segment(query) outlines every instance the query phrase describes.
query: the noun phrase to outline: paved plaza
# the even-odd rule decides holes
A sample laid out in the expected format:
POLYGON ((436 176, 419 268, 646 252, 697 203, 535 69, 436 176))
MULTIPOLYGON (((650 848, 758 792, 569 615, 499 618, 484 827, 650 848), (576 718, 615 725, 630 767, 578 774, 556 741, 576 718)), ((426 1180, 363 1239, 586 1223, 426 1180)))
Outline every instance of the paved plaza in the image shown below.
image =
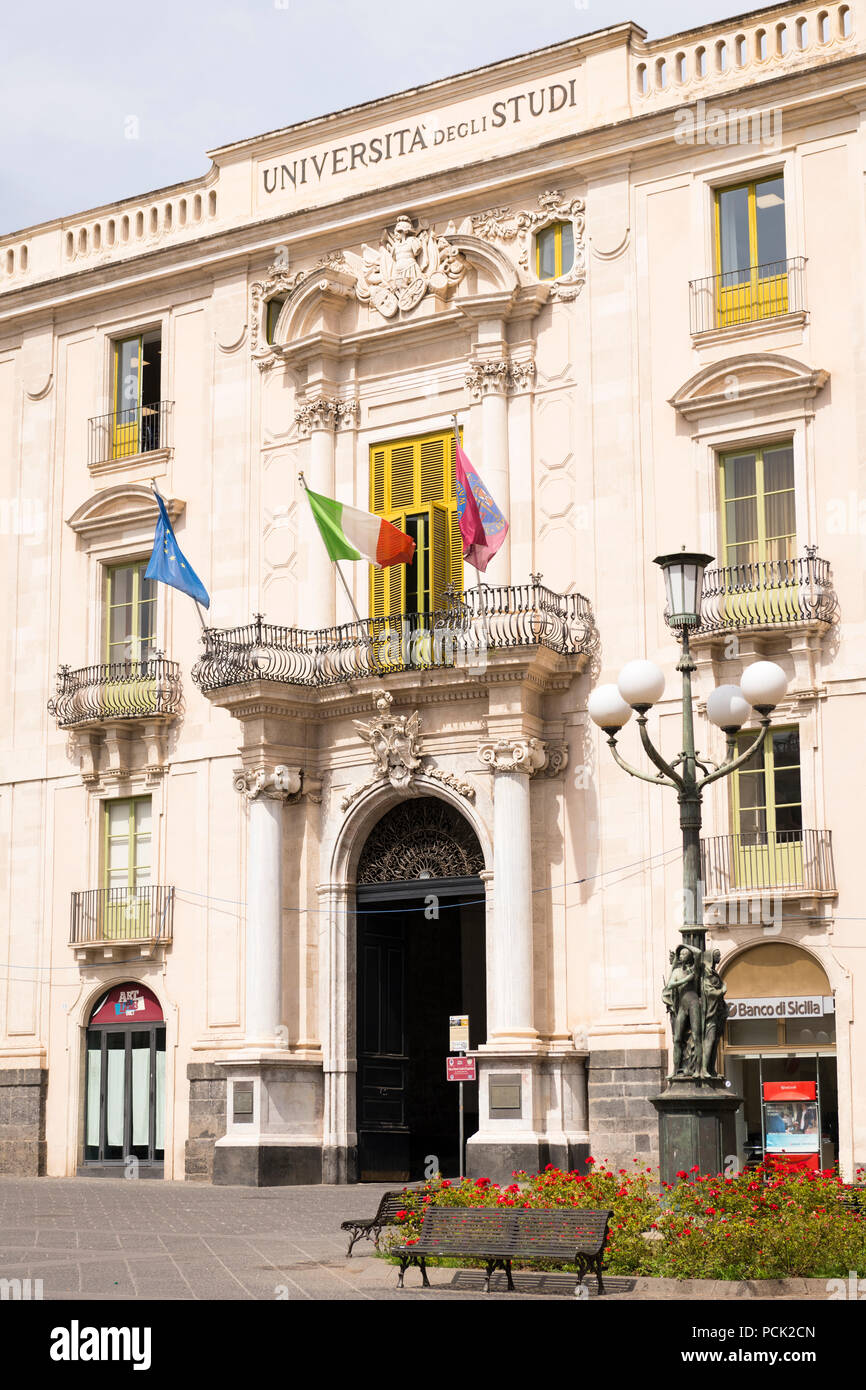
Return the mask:
MULTIPOLYGON (((481 1270, 430 1269, 431 1290, 421 1290, 418 1270, 409 1270, 404 1291, 397 1289, 397 1268, 374 1255, 371 1242, 359 1242, 352 1259, 346 1258, 347 1237, 339 1228, 342 1220, 372 1215, 387 1185, 276 1188, 216 1187, 170 1182, 105 1179, 0 1179, 0 1279, 41 1280, 44 1300, 309 1300, 574 1299, 574 1277, 566 1274, 517 1272, 515 1294, 504 1292, 504 1276, 495 1274, 492 1294, 483 1293, 481 1270)), ((769 1281, 758 1285, 607 1277, 605 1300, 696 1298, 768 1298, 827 1299, 824 1280, 769 1281)), ((595 1279, 587 1281, 594 1299, 595 1279)))

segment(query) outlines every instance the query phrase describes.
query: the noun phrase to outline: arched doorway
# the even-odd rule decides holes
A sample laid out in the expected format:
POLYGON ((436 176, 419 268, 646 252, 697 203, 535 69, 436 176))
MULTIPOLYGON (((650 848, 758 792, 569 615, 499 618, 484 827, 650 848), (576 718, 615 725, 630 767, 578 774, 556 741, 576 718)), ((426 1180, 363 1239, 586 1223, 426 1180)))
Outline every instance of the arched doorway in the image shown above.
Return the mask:
POLYGON ((164 1152, 166 1029, 161 1005, 151 990, 135 981, 117 985, 101 995, 91 1013, 85 1040, 85 1086, 84 1161, 81 1174, 114 1173, 133 1159, 141 1176, 163 1176, 164 1152))
POLYGON ((761 1162, 783 1169, 830 1167, 839 1158, 839 1107, 837 1073, 835 1000, 827 975, 816 958, 793 943, 779 941, 754 944, 732 958, 723 969, 729 1012, 725 1030, 724 1057, 726 1074, 745 1101, 737 1117, 737 1157, 740 1165, 761 1162))
MULTIPOLYGON (((357 1102, 359 1180, 407 1181, 437 1170, 451 1175, 458 1171, 458 1087, 446 1080, 450 1016, 468 1014, 470 1049, 486 1040, 485 902, 482 851, 473 829, 452 805, 432 796, 400 801, 375 824, 364 845, 357 868, 357 1102)), ((466 1138, 477 1129, 477 1086, 467 1082, 464 1092, 466 1138)))

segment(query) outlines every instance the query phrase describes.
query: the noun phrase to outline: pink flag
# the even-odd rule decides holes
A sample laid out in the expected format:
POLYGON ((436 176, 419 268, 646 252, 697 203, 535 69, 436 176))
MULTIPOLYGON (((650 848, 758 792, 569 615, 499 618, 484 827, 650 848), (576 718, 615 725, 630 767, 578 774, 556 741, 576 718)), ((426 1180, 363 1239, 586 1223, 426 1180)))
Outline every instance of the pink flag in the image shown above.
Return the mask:
POLYGON ((455 439, 455 474, 459 527, 463 542, 463 555, 465 560, 479 571, 485 571, 490 561, 503 544, 508 530, 507 522, 463 451, 455 439))

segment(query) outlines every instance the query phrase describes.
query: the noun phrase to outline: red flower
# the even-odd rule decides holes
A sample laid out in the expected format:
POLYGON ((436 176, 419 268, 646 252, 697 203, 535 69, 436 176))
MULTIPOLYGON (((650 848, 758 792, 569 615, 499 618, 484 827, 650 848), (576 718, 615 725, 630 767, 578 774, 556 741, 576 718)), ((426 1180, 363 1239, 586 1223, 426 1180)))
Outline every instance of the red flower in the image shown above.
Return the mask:
POLYGON ((589 1156, 584 1160, 586 1164, 591 1165, 597 1161, 591 1156, 589 1156))
POLYGON ((441 1187, 444 1189, 451 1188, 452 1184, 450 1180, 442 1180, 441 1187))
POLYGON ((700 1172, 700 1167, 696 1164, 697 1165, 693 1165, 689 1171, 694 1172, 700 1172))
POLYGON ((678 1170, 676 1174, 676 1178, 685 1179, 688 1177, 688 1173, 684 1170, 678 1170))
POLYGON ((396 1213, 396 1221, 404 1221, 407 1217, 407 1210, 401 1210, 396 1213))

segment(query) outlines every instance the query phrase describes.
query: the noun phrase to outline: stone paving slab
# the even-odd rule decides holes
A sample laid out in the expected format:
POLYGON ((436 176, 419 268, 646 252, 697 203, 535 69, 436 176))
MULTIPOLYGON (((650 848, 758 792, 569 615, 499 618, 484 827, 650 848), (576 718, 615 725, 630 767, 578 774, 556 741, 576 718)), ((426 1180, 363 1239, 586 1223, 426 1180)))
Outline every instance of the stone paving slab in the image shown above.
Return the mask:
MULTIPOLYGON (((375 1256, 371 1242, 359 1242, 351 1259, 346 1258, 347 1237, 339 1228, 341 1221, 374 1213, 381 1194, 394 1184, 333 1187, 244 1188, 104 1179, 0 1178, 0 1278, 42 1279, 44 1298, 105 1301, 154 1300, 322 1300, 481 1301, 575 1299, 573 1274, 516 1272, 514 1294, 507 1293, 504 1274, 493 1275, 491 1294, 483 1293, 483 1271, 430 1267, 431 1289, 422 1289, 418 1270, 407 1270, 405 1289, 397 1289, 397 1267, 375 1256)), ((731 1282, 642 1279, 607 1276, 605 1300, 827 1300, 825 1280, 731 1282)), ((596 1299, 594 1278, 587 1279, 590 1299, 596 1299)))

